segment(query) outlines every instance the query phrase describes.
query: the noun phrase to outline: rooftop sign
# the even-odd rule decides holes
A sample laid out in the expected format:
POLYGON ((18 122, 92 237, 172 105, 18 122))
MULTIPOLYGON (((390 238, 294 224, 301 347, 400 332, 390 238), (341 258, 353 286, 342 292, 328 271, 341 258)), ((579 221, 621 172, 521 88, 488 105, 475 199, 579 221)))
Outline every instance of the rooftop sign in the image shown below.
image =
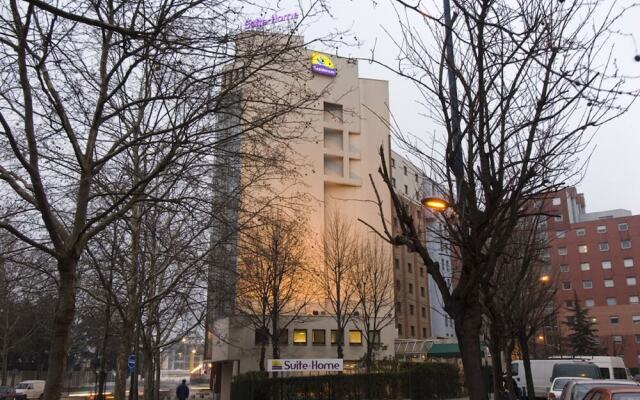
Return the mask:
POLYGON ((267 370, 269 372, 309 372, 313 371, 332 372, 336 372, 343 371, 343 359, 268 359, 267 370))
POLYGON ((312 72, 316 74, 334 77, 337 75, 337 70, 331 59, 327 55, 317 52, 313 52, 311 55, 311 64, 312 72))
POLYGON ((270 19, 259 18, 247 20, 244 27, 246 29, 251 29, 262 28, 266 26, 271 25, 277 24, 282 22, 293 21, 298 20, 299 16, 298 12, 288 13, 289 14, 280 15, 274 14, 270 19))

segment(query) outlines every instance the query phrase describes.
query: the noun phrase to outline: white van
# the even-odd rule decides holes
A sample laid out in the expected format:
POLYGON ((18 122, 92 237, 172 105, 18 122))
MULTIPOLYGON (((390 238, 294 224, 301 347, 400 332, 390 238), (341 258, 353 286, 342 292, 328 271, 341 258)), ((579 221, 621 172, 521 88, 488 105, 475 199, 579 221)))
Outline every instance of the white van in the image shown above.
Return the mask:
POLYGON ((18 383, 15 387, 15 391, 17 395, 20 394, 26 395, 26 399, 42 399, 44 390, 45 382, 44 380, 28 380, 18 383))
MULTIPOLYGON (((549 360, 531 360, 531 370, 535 395, 536 398, 546 398, 551 385, 554 365, 559 364, 570 364, 583 361, 579 360, 569 359, 551 359, 549 360)), ((523 362, 522 360, 514 360, 511 365, 511 370, 512 376, 515 381, 517 386, 521 389, 523 393, 526 393, 526 380, 523 362)))
POLYGON ((602 379, 614 379, 631 380, 632 378, 630 371, 625 367, 624 361, 621 357, 603 356, 577 356, 573 358, 563 357, 552 357, 549 359, 559 360, 576 359, 591 362, 599 367, 602 375, 602 379))

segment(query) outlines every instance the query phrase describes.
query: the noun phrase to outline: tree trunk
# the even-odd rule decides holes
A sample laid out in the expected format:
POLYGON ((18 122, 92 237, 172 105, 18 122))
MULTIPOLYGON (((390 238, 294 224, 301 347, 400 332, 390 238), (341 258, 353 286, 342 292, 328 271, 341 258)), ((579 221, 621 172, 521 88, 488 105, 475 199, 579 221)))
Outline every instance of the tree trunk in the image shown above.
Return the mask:
POLYGON ((60 399, 62 393, 71 329, 75 317, 76 305, 76 281, 77 277, 76 273, 78 260, 73 258, 69 258, 58 261, 59 279, 58 296, 53 323, 53 331, 49 356, 48 367, 44 392, 44 400, 56 400, 60 399))
POLYGON ((259 371, 264 372, 265 370, 266 349, 266 346, 264 342, 265 341, 262 341, 260 349, 259 369, 259 371))
POLYGON ((344 351, 343 347, 344 339, 344 332, 342 328, 338 326, 337 339, 337 358, 342 359, 344 358, 344 351))
POLYGON ((488 400, 487 392, 484 378, 481 353, 480 337, 482 321, 481 318, 482 312, 478 302, 470 304, 464 304, 460 306, 455 314, 455 329, 461 353, 466 387, 468 392, 469 400, 488 400))
POLYGON ((130 353, 130 333, 128 327, 124 326, 120 338, 116 360, 116 373, 114 387, 114 395, 117 400, 124 400, 126 397, 126 382, 128 373, 127 360, 128 356, 130 353))
POLYGON ((514 348, 515 339, 509 339, 505 347, 505 353, 504 357, 505 363, 505 370, 507 386, 512 398, 517 398, 516 393, 516 389, 515 382, 512 375, 512 356, 514 348))
POLYGON ((145 345, 144 356, 144 375, 145 379, 144 386, 144 400, 154 400, 153 394, 155 393, 155 388, 156 384, 155 379, 155 366, 153 352, 145 345))
POLYGON ((7 385, 8 371, 8 342, 6 337, 5 336, 3 343, 1 358, 0 366, 1 372, 1 383, 2 387, 7 385))
POLYGON ((519 341, 522 353, 523 364, 525 373, 527 394, 526 394, 529 400, 534 400, 536 396, 535 395, 535 391, 532 376, 530 358, 530 354, 527 337, 523 333, 519 333, 519 341))
POLYGON ((502 377, 503 373, 502 366, 502 356, 501 358, 502 350, 500 342, 500 339, 496 336, 498 329, 494 328, 492 323, 491 333, 490 348, 492 359, 492 380, 494 395, 494 400, 501 400, 503 392, 502 377))
POLYGON ((97 400, 104 400, 104 396, 106 381, 107 372, 106 371, 106 354, 109 336, 110 332, 111 312, 110 301, 108 301, 105 310, 105 329, 104 334, 102 340, 99 369, 98 376, 98 387, 97 400))
POLYGON ((154 361, 155 369, 155 381, 156 383, 154 387, 154 395, 153 399, 155 400, 159 400, 160 398, 160 390, 161 368, 161 360, 160 353, 157 349, 154 356, 155 362, 154 361))

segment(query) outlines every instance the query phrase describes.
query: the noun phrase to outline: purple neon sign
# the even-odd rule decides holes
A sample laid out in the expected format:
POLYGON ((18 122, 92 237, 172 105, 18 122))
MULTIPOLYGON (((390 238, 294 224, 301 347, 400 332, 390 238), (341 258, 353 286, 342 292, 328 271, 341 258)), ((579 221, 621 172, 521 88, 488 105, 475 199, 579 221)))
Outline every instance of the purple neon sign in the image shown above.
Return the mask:
POLYGON ((271 18, 267 19, 261 18, 247 20, 245 23, 245 29, 252 29, 261 28, 269 25, 273 25, 278 23, 297 20, 299 18, 299 14, 296 12, 287 14, 281 15, 274 14, 271 18))

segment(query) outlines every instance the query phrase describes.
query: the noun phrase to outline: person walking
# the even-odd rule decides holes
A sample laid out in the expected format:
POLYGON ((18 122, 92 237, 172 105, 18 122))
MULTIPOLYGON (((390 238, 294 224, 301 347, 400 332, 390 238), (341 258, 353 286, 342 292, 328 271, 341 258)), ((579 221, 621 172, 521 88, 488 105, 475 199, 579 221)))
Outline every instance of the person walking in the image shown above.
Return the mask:
POLYGON ((189 395, 189 389, 186 383, 186 380, 183 379, 181 384, 177 387, 176 391, 176 395, 178 400, 184 400, 188 399, 189 395))

